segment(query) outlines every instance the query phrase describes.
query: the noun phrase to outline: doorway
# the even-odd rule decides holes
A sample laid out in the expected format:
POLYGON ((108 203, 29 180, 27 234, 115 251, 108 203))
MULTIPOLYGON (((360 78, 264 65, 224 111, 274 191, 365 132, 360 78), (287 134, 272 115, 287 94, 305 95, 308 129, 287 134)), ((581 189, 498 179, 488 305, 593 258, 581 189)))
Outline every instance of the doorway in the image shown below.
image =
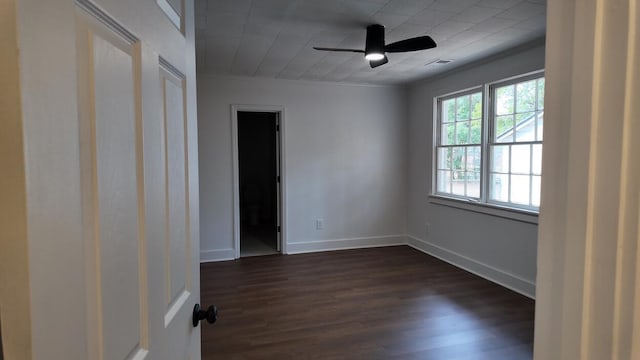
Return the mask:
POLYGON ((238 207, 237 220, 239 233, 237 247, 239 251, 238 257, 269 255, 281 253, 281 201, 280 160, 281 148, 280 125, 281 111, 237 110, 234 117, 237 130, 237 203, 238 207))

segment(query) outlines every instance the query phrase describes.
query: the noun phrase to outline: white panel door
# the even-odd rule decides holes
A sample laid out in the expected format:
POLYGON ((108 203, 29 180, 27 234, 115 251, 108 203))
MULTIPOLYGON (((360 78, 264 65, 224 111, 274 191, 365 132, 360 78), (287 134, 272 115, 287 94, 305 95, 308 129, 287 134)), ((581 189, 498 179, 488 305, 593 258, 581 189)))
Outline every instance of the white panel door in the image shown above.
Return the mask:
MULTIPOLYGON (((17 256, 21 250, 29 260, 6 270, 28 277, 22 284, 29 299, 20 308, 7 306, 1 314, 23 311, 22 319, 10 317, 1 325, 11 334, 6 356, 17 359, 112 360, 137 359, 200 359, 200 328, 192 324, 192 312, 200 297, 199 282, 198 184, 195 97, 195 63, 192 0, 172 0, 167 8, 161 1, 90 0, 8 0, 16 6, 17 49, 15 60, 20 68, 21 117, 13 135, 25 139, 24 151, 15 155, 25 165, 24 196, 15 197, 28 209, 24 213, 24 237, 13 240, 27 245, 14 251, 17 256)), ((0 299, 7 304, 18 303, 4 293, 0 299)))
MULTIPOLYGON (((189 135, 187 77, 179 68, 185 61, 173 64, 140 38, 144 33, 135 34, 110 14, 82 1, 77 7, 78 82, 80 115, 80 146, 87 259, 87 272, 96 282, 88 282, 88 308, 97 310, 89 315, 89 351, 92 359, 140 359, 151 358, 176 359, 199 358, 199 331, 191 325, 192 310, 199 297, 198 261, 193 250, 197 243, 193 238, 197 228, 192 216, 197 210, 191 200, 190 168, 196 164, 189 151, 189 135)), ((167 31, 179 33, 179 28, 169 27, 167 31)), ((184 44, 176 43, 176 49, 184 49, 184 44)))

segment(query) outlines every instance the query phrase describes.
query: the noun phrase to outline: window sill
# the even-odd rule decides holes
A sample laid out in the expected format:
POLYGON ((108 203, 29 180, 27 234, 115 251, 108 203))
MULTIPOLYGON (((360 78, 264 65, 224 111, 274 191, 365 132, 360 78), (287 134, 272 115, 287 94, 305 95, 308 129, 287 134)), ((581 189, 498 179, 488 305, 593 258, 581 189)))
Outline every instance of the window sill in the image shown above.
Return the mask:
POLYGON ((492 204, 478 203, 472 201, 452 198, 436 195, 429 195, 429 202, 433 204, 441 205, 489 215, 508 219, 538 225, 538 213, 525 210, 504 207, 492 204))

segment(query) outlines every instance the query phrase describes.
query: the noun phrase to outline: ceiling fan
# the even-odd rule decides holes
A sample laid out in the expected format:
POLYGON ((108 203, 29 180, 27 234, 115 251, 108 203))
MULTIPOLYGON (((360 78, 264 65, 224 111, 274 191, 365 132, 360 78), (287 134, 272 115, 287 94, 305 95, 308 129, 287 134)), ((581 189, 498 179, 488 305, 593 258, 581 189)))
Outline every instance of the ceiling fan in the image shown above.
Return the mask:
POLYGON ((430 49, 437 46, 434 40, 428 36, 420 36, 399 41, 389 44, 385 44, 385 29, 383 25, 376 24, 367 26, 365 50, 353 49, 327 48, 323 47, 312 47, 317 50, 328 51, 347 52, 364 53, 372 69, 388 63, 388 59, 384 53, 392 53, 407 52, 430 49))

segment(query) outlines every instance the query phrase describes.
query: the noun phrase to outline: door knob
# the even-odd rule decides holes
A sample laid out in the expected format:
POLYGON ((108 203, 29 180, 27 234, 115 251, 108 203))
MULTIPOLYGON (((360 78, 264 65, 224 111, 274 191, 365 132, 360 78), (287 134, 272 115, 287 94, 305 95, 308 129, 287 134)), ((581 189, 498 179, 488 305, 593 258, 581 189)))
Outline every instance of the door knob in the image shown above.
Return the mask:
POLYGON ((215 323, 217 319, 217 314, 218 312, 216 307, 212 305, 205 311, 201 309, 200 304, 195 304, 193 311, 193 315, 192 322, 194 327, 197 327, 200 320, 206 319, 207 322, 211 324, 215 323))

